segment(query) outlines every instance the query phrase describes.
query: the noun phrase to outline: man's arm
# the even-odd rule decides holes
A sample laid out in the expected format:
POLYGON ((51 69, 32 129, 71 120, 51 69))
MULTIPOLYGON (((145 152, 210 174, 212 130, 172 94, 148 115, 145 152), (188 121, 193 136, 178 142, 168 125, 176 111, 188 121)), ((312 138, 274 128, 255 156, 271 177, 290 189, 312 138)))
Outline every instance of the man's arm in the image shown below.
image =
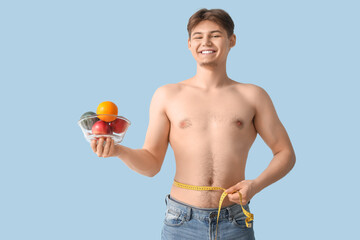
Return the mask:
POLYGON ((287 132, 279 119, 273 104, 269 96, 265 90, 258 86, 254 86, 255 88, 254 100, 256 112, 254 119, 254 126, 259 134, 272 151, 274 156, 266 169, 254 180, 257 193, 266 187, 284 177, 294 166, 296 159, 295 153, 287 132))
POLYGON ((242 198, 242 204, 246 204, 254 195, 266 187, 284 177, 294 166, 296 159, 293 147, 286 131, 279 119, 273 104, 269 96, 263 88, 253 85, 252 86, 251 102, 254 104, 256 111, 254 119, 254 125, 257 131, 264 141, 271 149, 274 156, 266 169, 254 180, 245 180, 227 189, 226 191, 230 200, 237 203, 240 201, 237 191, 241 192, 242 198))
POLYGON ((117 156, 131 169, 143 175, 151 177, 155 176, 160 170, 164 160, 168 145, 168 140, 170 127, 170 123, 165 112, 165 104, 167 100, 166 86, 162 86, 155 91, 150 105, 149 116, 149 123, 145 140, 145 142, 142 149, 133 149, 120 145, 114 145, 112 141, 106 141, 106 145, 103 146, 104 139, 100 139, 97 144, 95 140, 90 144, 94 152, 100 157, 110 157, 117 156))

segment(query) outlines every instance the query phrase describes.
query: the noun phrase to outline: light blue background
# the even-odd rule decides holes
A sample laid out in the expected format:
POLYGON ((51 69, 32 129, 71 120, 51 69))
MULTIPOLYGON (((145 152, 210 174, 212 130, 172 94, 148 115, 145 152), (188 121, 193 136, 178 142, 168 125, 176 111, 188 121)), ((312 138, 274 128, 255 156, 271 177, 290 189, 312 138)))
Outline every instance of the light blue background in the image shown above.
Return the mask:
MULTIPOLYGON (((268 92, 291 139, 297 155, 297 164, 289 175, 265 189, 251 200, 251 208, 255 216, 256 239, 356 239, 359 220, 358 193, 360 159, 359 154, 359 68, 360 64, 359 1, 210 1, 190 1, 0 1, 1 154, 0 159, 0 240, 19 239, 88 239, 159 239, 165 211, 165 195, 169 193, 175 172, 174 156, 170 146, 160 173, 153 178, 143 176, 131 170, 118 158, 100 159, 92 152, 76 122, 81 114, 90 110, 95 111, 98 104, 107 100, 115 102, 119 108, 119 113, 133 121, 122 144, 132 148, 141 148, 146 134, 150 101, 154 92, 159 86, 184 80, 195 74, 196 64, 187 46, 187 20, 199 8, 221 8, 227 11, 234 19, 237 44, 231 51, 228 60, 228 75, 235 80, 259 85, 268 92)), ((249 153, 246 178, 256 178, 266 167, 273 155, 259 135, 249 153)))

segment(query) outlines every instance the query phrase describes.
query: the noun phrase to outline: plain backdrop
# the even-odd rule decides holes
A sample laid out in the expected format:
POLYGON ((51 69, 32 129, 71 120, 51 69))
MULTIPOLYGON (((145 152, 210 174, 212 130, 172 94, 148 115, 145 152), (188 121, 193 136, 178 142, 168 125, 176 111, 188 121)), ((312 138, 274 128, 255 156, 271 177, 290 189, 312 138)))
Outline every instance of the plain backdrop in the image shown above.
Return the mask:
MULTIPOLYGON (((1 102, 0 211, 0 239, 72 240, 159 239, 165 213, 165 197, 170 191, 175 171, 175 159, 170 145, 161 172, 151 179, 131 170, 118 158, 99 159, 92 151, 76 122, 85 111, 95 111, 99 102, 112 101, 118 105, 120 115, 127 117, 132 123, 122 144, 135 149, 143 147, 149 116, 149 105, 154 91, 160 86, 181 81, 194 76, 196 69, 196 63, 187 47, 187 34, 186 27, 189 17, 200 8, 223 8, 234 19, 237 44, 229 53, 227 69, 229 77, 237 81, 255 84, 265 89, 272 99, 278 114, 290 137, 297 156, 297 162, 293 170, 284 178, 260 192, 251 201, 251 209, 255 216, 254 227, 256 239, 296 240, 309 239, 357 239, 359 199, 358 191, 360 159, 359 154, 359 93, 360 67, 359 2, 346 0, 260 1, 81 1, 0 1, 0 98, 1 102)), ((272 158, 272 152, 258 134, 249 154, 246 175, 247 180, 255 178, 265 169, 272 158)))

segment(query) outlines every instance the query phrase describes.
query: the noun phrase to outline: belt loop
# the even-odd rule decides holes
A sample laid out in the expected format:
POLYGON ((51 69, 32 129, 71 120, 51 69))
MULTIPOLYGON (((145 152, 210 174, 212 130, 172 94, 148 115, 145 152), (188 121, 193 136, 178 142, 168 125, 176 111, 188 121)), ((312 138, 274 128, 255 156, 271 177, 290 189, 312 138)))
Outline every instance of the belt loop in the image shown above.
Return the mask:
POLYGON ((233 218, 233 214, 231 210, 231 207, 228 207, 226 208, 228 212, 228 219, 231 221, 233 218))
POLYGON ((187 211, 186 218, 187 221, 190 221, 192 217, 192 208, 191 207, 187 207, 187 211))

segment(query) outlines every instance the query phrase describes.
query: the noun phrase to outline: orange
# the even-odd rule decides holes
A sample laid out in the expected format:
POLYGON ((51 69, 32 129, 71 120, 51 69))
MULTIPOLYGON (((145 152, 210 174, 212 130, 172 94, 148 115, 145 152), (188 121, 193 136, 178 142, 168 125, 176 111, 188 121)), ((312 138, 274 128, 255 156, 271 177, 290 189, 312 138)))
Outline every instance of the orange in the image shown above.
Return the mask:
POLYGON ((109 114, 114 115, 116 116, 104 115, 99 115, 98 118, 106 122, 111 122, 115 120, 118 113, 118 110, 117 105, 110 101, 106 101, 99 104, 96 113, 99 114, 109 114))

